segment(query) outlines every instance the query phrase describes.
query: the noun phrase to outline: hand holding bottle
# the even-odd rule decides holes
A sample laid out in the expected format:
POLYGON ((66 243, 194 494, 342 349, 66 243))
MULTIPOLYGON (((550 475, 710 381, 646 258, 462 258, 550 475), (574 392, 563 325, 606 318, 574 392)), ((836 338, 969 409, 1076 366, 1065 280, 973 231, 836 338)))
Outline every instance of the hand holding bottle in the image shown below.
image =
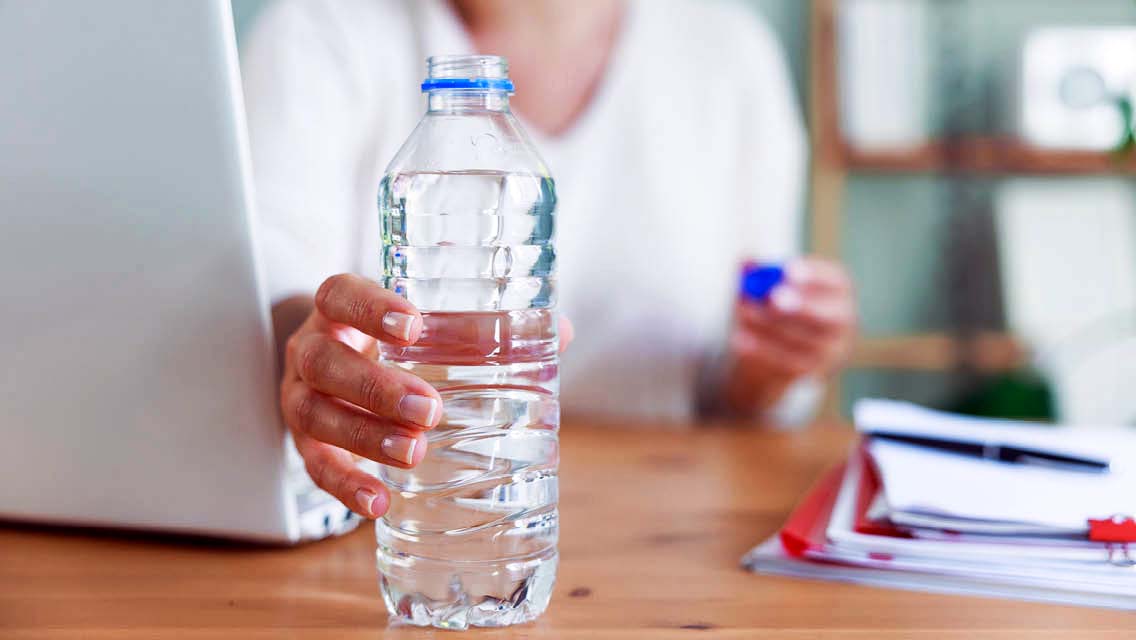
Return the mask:
POLYGON ((282 413, 313 481, 358 514, 371 518, 383 515, 390 503, 388 492, 378 479, 356 467, 353 454, 401 468, 413 466, 425 456, 426 439, 422 432, 436 425, 442 414, 441 398, 435 388, 412 374, 376 361, 376 340, 405 345, 416 342, 423 327, 421 314, 405 299, 358 275, 340 274, 326 280, 315 295, 315 307, 297 331, 287 340, 281 389, 282 413))
MULTIPOLYGON (((431 385, 410 373, 376 361, 378 340, 394 345, 411 345, 419 339, 423 328, 422 315, 411 303, 376 283, 356 275, 342 274, 326 279, 315 296, 315 305, 301 326, 288 338, 284 354, 284 369, 280 389, 283 416, 312 480, 355 512, 371 519, 383 515, 389 506, 389 493, 380 480, 356 467, 355 455, 400 468, 411 468, 424 458, 428 442, 423 432, 437 425, 442 413, 441 397, 431 385)), ((566 318, 561 317, 559 331, 561 352, 571 340, 574 331, 566 318)))

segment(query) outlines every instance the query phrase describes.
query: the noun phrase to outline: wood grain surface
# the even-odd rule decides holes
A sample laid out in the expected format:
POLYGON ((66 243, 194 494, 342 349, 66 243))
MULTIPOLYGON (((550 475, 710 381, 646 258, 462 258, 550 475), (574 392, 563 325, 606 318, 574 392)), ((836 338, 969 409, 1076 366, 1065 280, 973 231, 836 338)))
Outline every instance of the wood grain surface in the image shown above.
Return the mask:
MULTIPOLYGON (((470 637, 517 638, 1031 638, 1136 638, 1136 616, 1120 612, 952 596, 941 596, 755 575, 738 568, 740 555, 775 531, 800 495, 823 470, 842 456, 852 438, 847 426, 820 425, 794 433, 727 426, 675 429, 645 424, 629 425, 568 422, 563 431, 561 499, 561 571, 549 613, 533 624, 501 630, 471 630, 470 637)), ((372 530, 368 526, 342 538, 286 549, 153 536, 0 524, 0 638, 290 638, 349 639, 447 637, 451 632, 389 626, 377 589, 372 530)))

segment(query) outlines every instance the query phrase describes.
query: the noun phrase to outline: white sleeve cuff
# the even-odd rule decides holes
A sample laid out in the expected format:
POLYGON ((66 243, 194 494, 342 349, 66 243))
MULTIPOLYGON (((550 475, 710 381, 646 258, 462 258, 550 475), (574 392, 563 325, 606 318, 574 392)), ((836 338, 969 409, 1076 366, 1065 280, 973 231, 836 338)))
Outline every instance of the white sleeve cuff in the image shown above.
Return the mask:
POLYGON ((775 405, 761 416, 763 420, 786 429, 797 429, 809 424, 815 416, 825 388, 823 383, 815 377, 807 376, 796 381, 787 389, 775 405))

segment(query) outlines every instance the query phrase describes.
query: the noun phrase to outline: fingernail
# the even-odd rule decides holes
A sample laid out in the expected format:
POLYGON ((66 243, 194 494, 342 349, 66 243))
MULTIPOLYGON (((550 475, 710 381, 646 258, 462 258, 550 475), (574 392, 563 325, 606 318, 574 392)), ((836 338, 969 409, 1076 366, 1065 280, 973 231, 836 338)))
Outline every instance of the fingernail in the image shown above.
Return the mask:
POLYGON ((399 403, 399 409, 401 416, 404 420, 428 427, 433 426, 438 408, 438 401, 431 397, 415 395, 408 395, 403 397, 399 403))
POLYGON ((382 321, 383 329, 389 334, 403 340, 409 340, 412 334, 417 319, 414 315, 391 311, 384 314, 382 321))
POLYGON ((770 298, 772 305, 780 311, 789 313, 797 311, 802 307, 802 299, 799 293, 793 289, 788 287, 777 287, 772 293, 770 298))
POLYGON ((381 443, 381 448, 384 454, 393 459, 409 464, 413 463, 414 452, 418 441, 414 438, 402 435, 391 435, 384 438, 381 443))
POLYGON ((355 497, 358 507, 366 514, 372 517, 377 515, 374 510, 374 503, 377 497, 377 494, 367 489, 360 489, 355 492, 355 497))

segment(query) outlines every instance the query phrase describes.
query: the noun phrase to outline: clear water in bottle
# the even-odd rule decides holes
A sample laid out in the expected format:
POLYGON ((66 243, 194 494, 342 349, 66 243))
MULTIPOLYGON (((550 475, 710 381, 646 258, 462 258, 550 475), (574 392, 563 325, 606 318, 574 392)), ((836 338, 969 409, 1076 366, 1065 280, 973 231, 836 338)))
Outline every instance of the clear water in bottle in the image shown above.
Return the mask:
MULTIPOLYGON (((556 197, 554 183, 507 109, 507 91, 480 86, 427 90, 431 109, 391 164, 380 186, 379 205, 383 221, 384 285, 407 298, 423 312, 424 328, 419 342, 409 347, 382 346, 382 360, 416 374, 438 388, 444 402, 443 422, 429 433, 428 456, 413 470, 380 467, 380 476, 393 496, 389 512, 376 523, 381 592, 393 618, 413 624, 459 629, 471 626, 504 626, 534 619, 548 606, 557 568, 558 340, 555 310, 553 226, 556 197)), ((430 58, 430 77, 481 78, 507 78, 503 59, 485 56, 430 58)))

